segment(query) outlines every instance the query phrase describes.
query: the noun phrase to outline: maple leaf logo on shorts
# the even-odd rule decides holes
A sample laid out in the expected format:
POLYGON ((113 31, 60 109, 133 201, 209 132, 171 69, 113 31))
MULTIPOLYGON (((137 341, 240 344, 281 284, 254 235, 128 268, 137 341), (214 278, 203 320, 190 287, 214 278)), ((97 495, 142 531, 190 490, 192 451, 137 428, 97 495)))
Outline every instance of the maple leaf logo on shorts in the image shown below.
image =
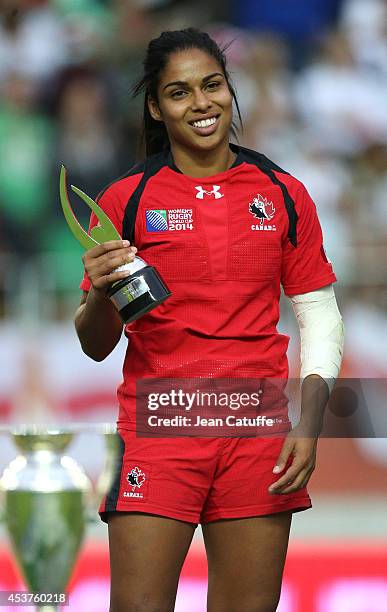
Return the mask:
POLYGON ((141 470, 141 469, 136 466, 129 472, 128 473, 126 478, 128 482, 132 487, 132 491, 134 491, 137 486, 139 489, 144 482, 146 478, 145 474, 141 470))

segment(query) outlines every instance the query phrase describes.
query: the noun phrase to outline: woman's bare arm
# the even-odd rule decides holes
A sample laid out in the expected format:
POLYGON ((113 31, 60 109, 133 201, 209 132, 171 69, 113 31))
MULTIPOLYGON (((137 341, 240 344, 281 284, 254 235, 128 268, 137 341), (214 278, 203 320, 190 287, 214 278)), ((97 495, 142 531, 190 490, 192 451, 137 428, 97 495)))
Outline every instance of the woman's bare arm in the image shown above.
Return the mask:
POLYGON ((84 353, 96 361, 101 361, 109 355, 118 343, 122 333, 123 323, 116 309, 107 295, 107 291, 112 284, 127 276, 129 272, 113 272, 116 268, 125 263, 133 261, 137 248, 129 246, 129 241, 110 241, 100 245, 86 252, 83 258, 84 265, 92 286, 89 292, 84 292, 74 318, 75 327, 84 353))
POLYGON ((123 324, 117 311, 113 304, 107 296, 101 296, 91 288, 90 292, 84 292, 79 306, 75 314, 74 321, 76 330, 84 353, 96 361, 101 361, 107 357, 115 347, 120 339, 122 332, 123 324))

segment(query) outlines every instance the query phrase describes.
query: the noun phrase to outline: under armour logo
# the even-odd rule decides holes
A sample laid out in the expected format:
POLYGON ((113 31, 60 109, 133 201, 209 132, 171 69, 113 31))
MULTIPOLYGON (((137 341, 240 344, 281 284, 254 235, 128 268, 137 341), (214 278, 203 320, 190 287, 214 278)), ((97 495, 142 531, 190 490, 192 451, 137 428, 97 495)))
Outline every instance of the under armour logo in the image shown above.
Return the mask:
POLYGON ((196 186, 195 189, 199 192, 195 195, 197 199, 203 199, 205 194, 209 196, 214 194, 215 199, 218 199, 224 197, 224 196, 225 195, 220 193, 220 186, 218 185, 213 185, 213 189, 212 191, 208 191, 204 190, 202 186, 196 186))

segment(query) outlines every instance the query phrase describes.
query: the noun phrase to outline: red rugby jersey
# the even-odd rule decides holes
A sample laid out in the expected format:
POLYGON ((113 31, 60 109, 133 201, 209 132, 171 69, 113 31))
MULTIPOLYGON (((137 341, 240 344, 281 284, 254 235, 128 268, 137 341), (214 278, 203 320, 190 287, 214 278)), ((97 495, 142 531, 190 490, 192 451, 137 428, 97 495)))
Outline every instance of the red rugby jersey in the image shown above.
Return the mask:
MULTIPOLYGON (((108 186, 98 200, 123 237, 131 240, 138 249, 138 255, 159 271, 173 294, 165 302, 124 329, 129 341, 123 368, 123 381, 118 388, 119 410, 118 426, 126 427, 135 423, 135 384, 138 379, 152 377, 258 378, 260 377, 288 377, 287 351, 289 336, 278 333, 280 285, 288 296, 316 290, 337 280, 323 249, 323 238, 315 206, 303 184, 262 155, 236 145, 230 147, 238 154, 233 166, 227 171, 204 178, 193 178, 183 174, 176 168, 170 153, 159 154, 134 167, 127 175, 108 186)), ((80 287, 88 292, 91 284, 86 274, 80 287)), ((98 222, 92 213, 90 228, 98 222)))

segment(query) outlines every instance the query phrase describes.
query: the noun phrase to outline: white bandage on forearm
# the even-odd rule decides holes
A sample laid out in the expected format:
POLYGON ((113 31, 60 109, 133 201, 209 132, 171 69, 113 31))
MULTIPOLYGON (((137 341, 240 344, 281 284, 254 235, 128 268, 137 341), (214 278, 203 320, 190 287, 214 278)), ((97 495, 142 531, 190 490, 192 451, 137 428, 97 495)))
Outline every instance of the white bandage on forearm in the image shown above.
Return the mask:
POLYGON ((311 374, 317 374, 325 379, 331 391, 340 370, 343 352, 344 340, 344 327, 341 315, 338 308, 332 284, 321 289, 308 293, 296 295, 291 297, 292 306, 299 325, 301 342, 301 370, 300 374, 301 380, 311 374))

